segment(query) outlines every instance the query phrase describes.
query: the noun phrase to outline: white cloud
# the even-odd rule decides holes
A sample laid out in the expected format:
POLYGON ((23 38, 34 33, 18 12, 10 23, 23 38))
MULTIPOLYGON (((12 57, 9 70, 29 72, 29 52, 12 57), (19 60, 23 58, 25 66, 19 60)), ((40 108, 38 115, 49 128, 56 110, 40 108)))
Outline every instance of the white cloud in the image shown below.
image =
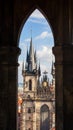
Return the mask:
POLYGON ((23 41, 25 42, 30 42, 30 38, 28 38, 23 41))
POLYGON ((18 72, 18 82, 21 83, 23 82, 22 71, 22 61, 17 62, 19 63, 18 72))
POLYGON ((44 63, 49 64, 50 61, 51 63, 52 59, 52 48, 46 46, 42 46, 41 50, 38 50, 37 53, 37 58, 38 56, 41 63, 42 61, 42 65, 44 63))
POLYGON ((46 65, 42 64, 41 65, 40 64, 42 73, 45 71, 49 72, 48 71, 48 67, 46 65))
POLYGON ((39 35, 34 38, 37 39, 44 39, 48 37, 52 37, 52 33, 47 33, 49 32, 45 31, 43 32, 39 35))
POLYGON ((42 13, 38 10, 37 9, 31 14, 30 18, 36 18, 41 19, 45 19, 45 18, 42 13))
POLYGON ((28 20, 28 22, 31 22, 39 24, 48 25, 48 21, 47 23, 46 20, 44 19, 46 19, 40 11, 36 9, 30 16, 28 20))
POLYGON ((38 20, 40 19, 35 19, 31 18, 27 20, 30 22, 31 22, 39 24, 47 25, 47 22, 43 21, 41 20, 43 19, 38 20))

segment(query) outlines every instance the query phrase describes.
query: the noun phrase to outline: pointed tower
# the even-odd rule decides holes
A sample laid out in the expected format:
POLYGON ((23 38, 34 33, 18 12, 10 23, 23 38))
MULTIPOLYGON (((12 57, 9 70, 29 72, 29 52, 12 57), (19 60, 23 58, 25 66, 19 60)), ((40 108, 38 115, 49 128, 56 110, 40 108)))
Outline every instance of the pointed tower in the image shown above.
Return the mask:
POLYGON ((37 89, 36 91, 37 87, 37 83, 39 78, 41 74, 40 66, 40 64, 38 69, 37 69, 36 54, 36 50, 34 53, 34 48, 32 42, 32 36, 31 38, 29 50, 29 53, 27 49, 27 52, 26 59, 25 68, 22 74, 23 74, 24 88, 24 97, 26 95, 27 98, 30 94, 30 97, 34 97, 34 94, 35 96, 37 89))
POLYGON ((35 49, 34 58, 35 63, 37 63, 36 51, 35 49))
MULTIPOLYGON (((23 94, 23 103, 24 101, 23 105, 26 101, 26 104, 24 105, 23 112, 26 111, 27 111, 25 114, 25 121, 21 124, 24 125, 24 128, 21 129, 24 130, 29 129, 29 125, 30 127, 31 125, 31 130, 35 129, 33 128, 32 129, 32 125, 34 127, 35 126, 35 122, 33 120, 33 114, 35 119, 35 114, 33 113, 34 107, 34 103, 37 93, 37 88, 40 75, 40 64, 38 69, 37 69, 36 54, 36 50, 34 54, 34 50, 32 42, 32 36, 31 39, 30 44, 29 51, 27 50, 26 60, 25 67, 24 69, 24 65, 22 66, 23 74, 22 72, 23 78, 23 86, 24 84, 23 89, 24 93, 23 94), (27 119, 28 121, 28 126, 27 123, 27 119), (31 120, 28 119, 31 118, 31 120)), ((24 118, 22 117, 23 119, 21 120, 24 120, 24 118)))
POLYGON ((29 59, 28 48, 27 50, 26 61, 25 66, 25 70, 26 70, 30 69, 28 67, 29 59))
POLYGON ((27 49, 27 54, 26 61, 28 68, 27 66, 28 71, 33 72, 36 68, 36 64, 34 54, 35 56, 34 51, 34 49, 32 43, 32 36, 31 38, 29 51, 29 54, 27 49))
POLYGON ((39 78, 41 75, 40 63, 39 64, 38 72, 39 78))

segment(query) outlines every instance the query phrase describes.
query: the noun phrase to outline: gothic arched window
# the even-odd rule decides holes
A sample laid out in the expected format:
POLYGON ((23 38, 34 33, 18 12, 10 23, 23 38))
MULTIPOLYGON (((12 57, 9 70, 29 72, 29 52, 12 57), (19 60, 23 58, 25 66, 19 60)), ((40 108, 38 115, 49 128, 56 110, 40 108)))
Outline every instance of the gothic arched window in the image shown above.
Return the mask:
POLYGON ((32 90, 32 82, 33 81, 29 80, 29 90, 32 90))
POLYGON ((49 121, 49 116, 50 118, 49 113, 49 107, 47 105, 43 105, 40 110, 40 130, 50 130, 50 127, 49 124, 50 126, 49 121))

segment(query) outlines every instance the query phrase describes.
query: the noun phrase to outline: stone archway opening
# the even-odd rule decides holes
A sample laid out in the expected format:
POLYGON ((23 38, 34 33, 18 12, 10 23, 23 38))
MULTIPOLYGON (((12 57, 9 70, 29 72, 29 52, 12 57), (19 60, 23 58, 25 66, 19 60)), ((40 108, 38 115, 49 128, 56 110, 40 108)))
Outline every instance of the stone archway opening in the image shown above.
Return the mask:
MULTIPOLYGON (((19 84, 18 93, 18 97, 21 97, 19 101, 18 102, 18 109, 20 109, 20 112, 18 113, 19 123, 18 121, 19 127, 18 129, 22 130, 29 129, 33 130, 33 126, 35 130, 40 130, 40 126, 39 119, 36 118, 35 113, 37 113, 37 111, 41 112, 39 111, 41 110, 37 110, 37 105, 39 105, 39 104, 36 99, 34 102, 33 96, 34 97, 37 99, 41 98, 40 99, 40 106, 45 100, 46 98, 46 104, 50 102, 50 98, 51 98, 51 104, 52 103, 50 116, 51 116, 51 119, 53 115, 53 112, 55 112, 55 70, 54 65, 52 60, 53 60, 52 52, 52 48, 54 45, 54 41, 52 32, 48 23, 44 17, 40 12, 38 16, 38 14, 39 10, 35 11, 34 11, 27 20, 21 33, 19 46, 21 49, 21 54, 22 54, 19 59, 20 66, 19 69, 18 86, 19 84), (32 86, 32 90, 35 92, 31 94, 30 90, 29 92, 28 90, 28 80, 31 80, 32 80, 32 86), (28 106, 31 107, 32 114, 28 115, 26 108, 25 110, 25 105, 27 109, 29 109, 28 106), (36 64, 32 63, 32 61, 36 63, 36 52, 40 61, 36 64), (35 51, 34 51, 30 48, 32 48, 31 41, 33 45, 33 43, 36 42, 36 44, 34 44, 35 49, 36 47, 35 51), (34 116, 35 122, 36 123, 31 123, 31 119, 33 121, 32 116, 34 116), (30 123, 29 127, 28 124, 25 118, 25 116, 29 118, 27 119, 30 123), (37 86, 37 92, 33 87, 33 83, 36 87, 37 86), (41 81, 39 78, 42 70, 42 76, 41 81), (38 86, 40 83, 41 82, 43 89, 39 88, 41 86, 38 86), (44 95, 44 100, 42 103, 41 99, 43 98, 42 95, 44 95), (49 74, 47 74, 48 69, 52 76, 49 74), (32 78, 33 77, 34 77, 38 80, 33 79, 33 81, 32 78), (31 26, 30 22, 30 20, 33 24, 31 26), (32 57, 33 53, 34 52, 34 58, 32 57), (25 67, 23 62, 28 62, 26 63, 25 63, 25 67), (27 22, 28 24, 28 26, 26 26, 26 24, 27 22), (49 95, 51 91, 51 95, 49 97, 49 95), (38 25, 35 26, 36 22, 38 25), (37 73, 38 71, 38 75, 36 78, 37 73), (40 68, 42 68, 42 69, 40 72, 40 68), (27 103, 27 100, 30 101, 27 103), (31 30, 32 28, 32 32, 31 34, 31 30), (50 79, 49 81, 49 77, 50 75, 50 79), (23 122, 22 120, 24 120, 24 124, 23 122), (42 46, 40 44, 41 42, 42 46), (33 71, 33 72, 31 71, 32 69, 33 71), (20 76, 20 73, 22 75, 20 76), (22 76, 24 77, 21 78, 21 77, 22 76), (47 66, 46 64, 47 61, 47 66), (51 96, 53 97, 52 99, 51 96), (30 128, 25 128, 28 127, 30 128), (38 30, 39 28, 39 32, 38 30), (49 40, 49 44, 48 42, 49 40), (29 44, 30 42, 30 46, 29 44), (27 49, 27 53, 26 51, 27 49), (30 54, 32 53, 32 55, 30 54), (37 68, 37 72, 36 70, 37 68), (28 75, 28 79, 27 77, 28 75), (27 99, 26 101, 26 97, 27 99), (29 104, 27 105, 25 104, 29 104), (35 12, 37 13, 34 13, 35 12), (34 29, 35 28, 37 29, 34 29), (31 55, 31 58, 30 56, 31 55), (41 64, 43 65, 40 65, 41 64), (37 84, 36 83, 37 81, 37 84), (36 96, 37 95, 39 96, 36 96)), ((53 127, 51 123, 49 130, 53 127)), ((55 125, 55 120, 54 123, 53 120, 53 118, 52 121, 53 122, 55 125)))

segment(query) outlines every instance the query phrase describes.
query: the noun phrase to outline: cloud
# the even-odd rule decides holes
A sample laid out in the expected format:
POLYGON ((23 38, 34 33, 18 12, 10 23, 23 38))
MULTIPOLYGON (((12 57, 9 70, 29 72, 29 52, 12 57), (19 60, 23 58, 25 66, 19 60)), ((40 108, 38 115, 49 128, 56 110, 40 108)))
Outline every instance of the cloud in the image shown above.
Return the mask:
MULTIPOLYGON (((52 33, 48 33, 48 31, 45 31, 43 32, 39 35, 34 38, 34 40, 43 39, 50 37, 50 38, 53 37, 52 33)), ((23 45, 24 45, 25 42, 30 42, 30 38, 28 38, 24 40, 24 43, 19 43, 23 45)))
POLYGON ((44 19, 46 19, 40 11, 36 9, 30 16, 28 20, 28 22, 31 22, 39 24, 48 25, 48 22, 44 19))
POLYGON ((30 18, 34 18, 41 19, 45 19, 45 18, 42 13, 38 10, 37 9, 31 14, 30 18))
POLYGON ((21 83, 23 82, 22 71, 22 61, 17 62, 19 63, 18 72, 18 82, 21 83))
POLYGON ((37 52, 37 57, 40 57, 37 59, 41 60, 39 61, 42 62, 42 65, 43 63, 46 64, 46 67, 48 63, 49 64, 52 60, 52 48, 46 46, 42 46, 40 51, 39 49, 37 52))
POLYGON ((47 33, 49 32, 45 31, 43 32, 39 35, 35 37, 36 41, 38 39, 44 39, 48 37, 52 37, 52 33, 47 33))
MULTIPOLYGON (((44 46, 42 46, 41 50, 38 50, 37 53, 37 57, 39 57, 40 64, 41 70, 41 74, 43 74, 44 71, 47 71, 48 72, 48 76, 50 81, 52 80, 51 70, 52 64, 52 56, 53 58, 53 62, 54 60, 55 62, 54 57, 52 53, 52 48, 44 46)), ((41 75, 41 76, 42 76, 42 75, 41 75)))
POLYGON ((30 38, 28 38, 23 41, 25 42, 30 42, 30 38))
POLYGON ((46 25, 49 24, 41 19, 40 20, 31 18, 27 20, 29 21, 27 22, 31 22, 43 25, 46 25))

